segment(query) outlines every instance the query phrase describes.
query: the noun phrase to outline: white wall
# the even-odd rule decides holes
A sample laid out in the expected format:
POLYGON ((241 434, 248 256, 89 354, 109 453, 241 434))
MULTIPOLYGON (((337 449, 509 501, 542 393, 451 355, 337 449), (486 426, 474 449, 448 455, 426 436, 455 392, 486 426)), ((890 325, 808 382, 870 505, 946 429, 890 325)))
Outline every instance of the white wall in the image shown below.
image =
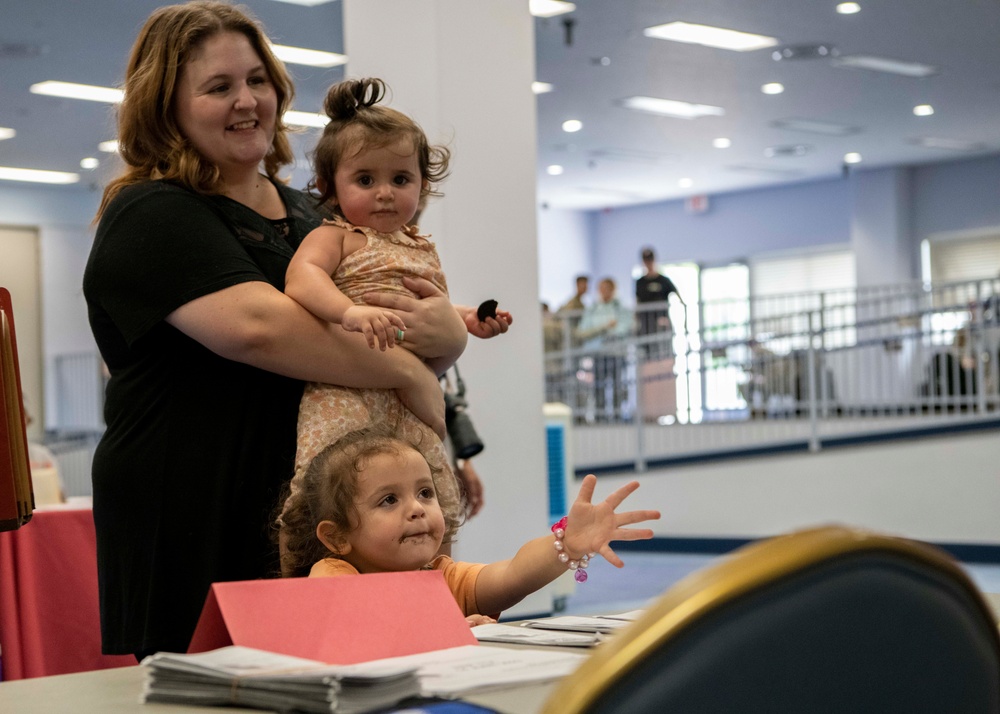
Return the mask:
MULTIPOLYGON (((592 216, 585 212, 554 209, 540 207, 537 215, 539 264, 546 267, 539 273, 539 299, 548 303, 550 308, 554 312, 575 294, 575 277, 582 274, 591 275, 594 262, 591 232, 592 216)), ((596 280, 591 280, 591 286, 596 285, 596 280)))
MULTIPOLYGON (((814 454, 791 454, 672 468, 650 472, 637 478, 642 486, 627 502, 632 508, 660 508, 663 517, 654 528, 656 536, 722 538, 757 538, 824 523, 839 522, 936 542, 1000 545, 1000 441, 995 433, 933 437, 895 443, 830 449, 814 454)), ((599 489, 606 493, 636 476, 601 476, 599 489)))
MULTIPOLYGON (((36 414, 40 426, 43 420, 46 427, 54 426, 55 414, 53 359, 55 355, 97 350, 87 320, 86 306, 82 293, 82 276, 93 238, 92 220, 100 203, 97 191, 84 188, 37 188, 11 184, 0 186, 0 224, 37 228, 40 238, 41 276, 41 304, 42 348, 44 367, 44 415, 36 414)), ((33 407, 35 412, 43 412, 39 407, 33 407)))

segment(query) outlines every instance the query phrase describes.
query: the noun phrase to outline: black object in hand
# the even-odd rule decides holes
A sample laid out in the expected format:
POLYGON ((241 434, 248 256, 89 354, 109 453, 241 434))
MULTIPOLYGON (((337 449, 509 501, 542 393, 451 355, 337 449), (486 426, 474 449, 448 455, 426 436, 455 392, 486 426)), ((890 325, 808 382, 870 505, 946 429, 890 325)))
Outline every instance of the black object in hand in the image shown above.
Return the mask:
POLYGON ((490 299, 481 303, 477 310, 477 315, 480 322, 484 321, 489 317, 496 318, 497 314, 496 309, 498 305, 498 301, 490 299))

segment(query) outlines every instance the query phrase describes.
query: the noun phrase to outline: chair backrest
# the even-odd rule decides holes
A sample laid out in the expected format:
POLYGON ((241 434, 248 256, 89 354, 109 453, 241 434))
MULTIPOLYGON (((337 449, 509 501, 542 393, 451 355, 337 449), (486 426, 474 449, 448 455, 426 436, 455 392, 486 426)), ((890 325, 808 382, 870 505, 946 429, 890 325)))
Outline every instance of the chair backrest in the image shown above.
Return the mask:
POLYGON ((1000 711, 1000 639, 992 610, 964 571, 942 550, 914 541, 838 526, 828 526, 781 536, 747 546, 709 568, 698 571, 668 590, 641 618, 601 647, 553 692, 544 709, 545 714, 642 714, 662 712, 709 714, 740 712, 819 714, 826 712, 946 712, 953 714, 1000 711))

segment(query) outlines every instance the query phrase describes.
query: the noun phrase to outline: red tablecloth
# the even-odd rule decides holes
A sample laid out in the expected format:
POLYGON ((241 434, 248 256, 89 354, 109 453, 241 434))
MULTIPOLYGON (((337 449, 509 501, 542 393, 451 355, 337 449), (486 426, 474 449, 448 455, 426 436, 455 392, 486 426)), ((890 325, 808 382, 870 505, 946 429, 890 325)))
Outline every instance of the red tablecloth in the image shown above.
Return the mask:
POLYGON ((96 543, 92 512, 89 508, 61 507, 53 510, 35 511, 30 521, 18 530, 0 533, 0 653, 3 680, 10 680, 78 672, 137 664, 132 656, 101 656, 96 563, 96 543))

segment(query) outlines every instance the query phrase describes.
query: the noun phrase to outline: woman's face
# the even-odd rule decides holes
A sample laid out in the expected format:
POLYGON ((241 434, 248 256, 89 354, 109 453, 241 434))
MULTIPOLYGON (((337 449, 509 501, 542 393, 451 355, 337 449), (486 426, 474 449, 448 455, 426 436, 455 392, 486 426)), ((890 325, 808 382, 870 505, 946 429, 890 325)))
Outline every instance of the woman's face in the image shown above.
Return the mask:
POLYGON ((224 179, 231 182, 241 174, 255 172, 272 145, 276 123, 277 93, 262 61, 245 35, 234 32, 223 32, 207 39, 182 67, 175 97, 175 116, 181 131, 201 155, 220 169, 224 179))

